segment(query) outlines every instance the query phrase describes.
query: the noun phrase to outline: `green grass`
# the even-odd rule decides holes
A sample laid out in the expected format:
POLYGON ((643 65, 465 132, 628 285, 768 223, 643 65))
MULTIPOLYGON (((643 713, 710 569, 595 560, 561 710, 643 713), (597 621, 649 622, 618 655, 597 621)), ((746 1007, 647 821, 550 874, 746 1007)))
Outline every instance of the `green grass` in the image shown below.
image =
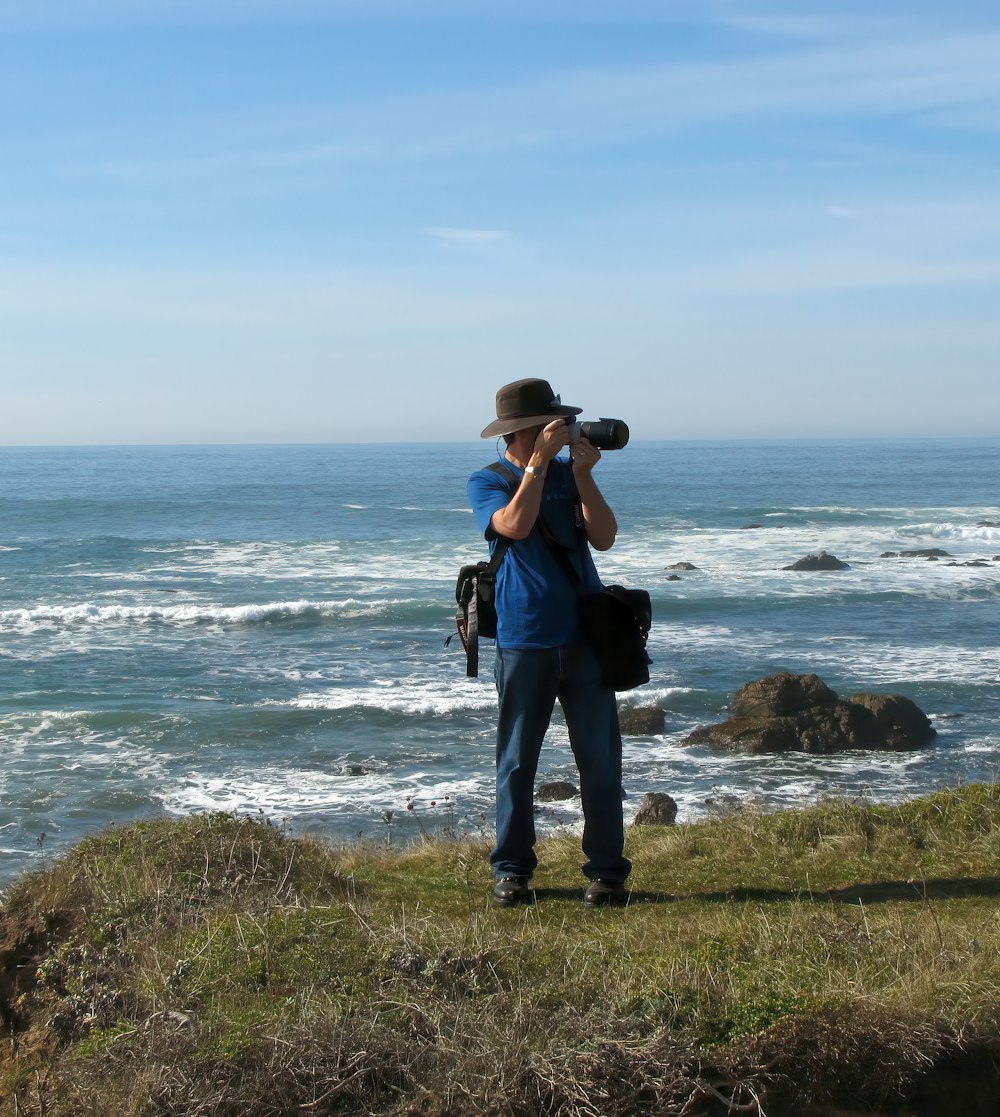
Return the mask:
POLYGON ((492 906, 485 840, 437 839, 403 849, 356 845, 342 848, 296 839, 263 821, 219 815, 147 822, 89 837, 59 861, 14 883, 0 912, 0 1001, 7 1038, 0 1070, 0 1113, 36 1117, 86 1114, 262 1117, 280 1114, 609 1114, 746 1112, 804 1114, 816 1103, 887 1112, 927 1084, 928 1073, 944 1056, 986 1050, 1000 1038, 1000 790, 974 785, 894 807, 840 801, 773 815, 742 809, 690 826, 630 830, 627 851, 635 866, 627 908, 584 910, 578 838, 566 835, 541 842, 536 904, 507 910, 492 906))

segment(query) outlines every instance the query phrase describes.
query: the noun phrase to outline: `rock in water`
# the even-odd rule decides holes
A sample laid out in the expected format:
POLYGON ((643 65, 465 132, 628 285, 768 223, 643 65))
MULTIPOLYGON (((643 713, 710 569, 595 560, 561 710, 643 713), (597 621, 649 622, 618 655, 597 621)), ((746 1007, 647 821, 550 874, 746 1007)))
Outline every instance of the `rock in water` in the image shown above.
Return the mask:
POLYGON ((934 738, 936 731, 925 714, 912 700, 900 695, 858 693, 851 696, 849 702, 867 708, 875 717, 881 733, 886 741, 886 747, 897 749, 913 748, 934 738))
POLYGON ((799 751, 814 753, 830 753, 855 749, 902 750, 918 748, 937 734, 927 718, 911 700, 897 695, 858 694, 844 701, 815 675, 795 675, 787 672, 747 683, 734 694, 732 718, 721 724, 701 727, 689 735, 686 742, 752 753, 799 751))
POLYGON ((646 826, 653 825, 666 826, 675 825, 678 807, 676 803, 670 795, 663 793, 648 793, 644 796, 634 820, 634 826, 646 826))
POLYGON ((733 716, 740 718, 768 718, 794 714, 809 707, 833 705, 837 700, 836 694, 815 674, 800 675, 784 672, 779 674, 752 681, 739 688, 734 696, 732 706, 733 716))
POLYGON ((537 790, 536 797, 539 801, 561 801, 571 799, 578 794, 577 788, 571 783, 567 781, 552 781, 540 785, 537 790))
POLYGON ((850 569, 850 565, 825 551, 821 551, 817 554, 805 556, 788 566, 783 567, 782 570, 803 571, 826 571, 850 569))
POLYGON ((661 708, 654 706, 624 706, 619 708, 619 721, 622 734, 633 736, 644 736, 661 734, 665 731, 666 721, 665 713, 661 708))

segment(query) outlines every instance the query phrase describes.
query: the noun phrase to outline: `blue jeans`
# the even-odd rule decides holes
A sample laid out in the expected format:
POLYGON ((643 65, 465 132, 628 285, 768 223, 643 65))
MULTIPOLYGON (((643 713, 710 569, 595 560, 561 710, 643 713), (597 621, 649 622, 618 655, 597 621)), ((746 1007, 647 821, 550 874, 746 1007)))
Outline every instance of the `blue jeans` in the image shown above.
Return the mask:
POLYGON ((577 642, 562 647, 536 650, 496 649, 495 674, 499 700, 497 744, 496 822, 497 840, 489 859, 496 877, 515 876, 530 878, 535 868, 534 784, 540 751, 557 698, 563 710, 579 774, 585 823, 582 845, 587 861, 582 870, 587 878, 624 882, 632 866, 623 856, 622 773, 622 744, 614 692, 604 687, 595 655, 587 644, 577 642))

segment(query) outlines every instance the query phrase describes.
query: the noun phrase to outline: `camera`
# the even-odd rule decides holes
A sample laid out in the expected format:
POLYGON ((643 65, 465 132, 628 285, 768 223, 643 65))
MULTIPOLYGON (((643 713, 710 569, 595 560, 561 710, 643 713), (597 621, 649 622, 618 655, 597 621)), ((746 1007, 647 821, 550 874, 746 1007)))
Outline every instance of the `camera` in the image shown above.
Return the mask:
POLYGON ((622 420, 601 417, 598 421, 575 422, 567 419, 570 440, 572 444, 583 438, 588 439, 599 450, 622 449, 629 441, 629 430, 627 424, 622 420))

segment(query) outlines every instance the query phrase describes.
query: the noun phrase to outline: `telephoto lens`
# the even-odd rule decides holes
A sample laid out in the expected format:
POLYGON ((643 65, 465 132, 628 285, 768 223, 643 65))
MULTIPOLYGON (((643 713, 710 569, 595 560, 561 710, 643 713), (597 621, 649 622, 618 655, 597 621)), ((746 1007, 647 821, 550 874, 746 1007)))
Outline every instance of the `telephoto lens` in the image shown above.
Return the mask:
POLYGON ((623 420, 602 417, 599 421, 569 422, 571 444, 585 437, 599 450, 622 449, 629 441, 629 428, 623 420))

